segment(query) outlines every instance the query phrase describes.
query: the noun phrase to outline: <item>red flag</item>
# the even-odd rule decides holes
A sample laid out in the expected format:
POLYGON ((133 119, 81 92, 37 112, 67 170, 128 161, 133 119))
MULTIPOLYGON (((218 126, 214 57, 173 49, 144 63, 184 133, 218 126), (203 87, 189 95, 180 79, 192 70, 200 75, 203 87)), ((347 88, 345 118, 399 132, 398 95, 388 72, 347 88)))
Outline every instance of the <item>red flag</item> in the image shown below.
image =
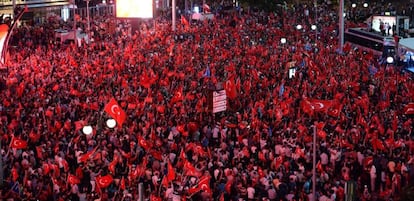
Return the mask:
POLYGON ((188 193, 191 194, 195 193, 202 190, 210 194, 212 193, 210 186, 210 176, 205 176, 201 177, 197 185, 188 189, 188 193))
POLYGON ((183 16, 185 15, 181 15, 181 24, 185 25, 187 27, 190 25, 188 20, 183 16))
POLYGON ((414 102, 410 102, 412 103, 408 103, 404 108, 404 114, 409 115, 413 115, 414 113, 414 102))
POLYGON ((139 146, 141 146, 144 150, 148 151, 152 146, 151 146, 150 142, 149 142, 141 136, 139 136, 141 135, 137 136, 137 138, 139 146))
POLYGON ((178 102, 182 101, 184 97, 183 94, 183 87, 181 86, 179 87, 178 88, 174 94, 174 95, 171 100, 172 103, 178 102))
POLYGON ((75 127, 75 131, 81 130, 83 127, 84 126, 87 124, 86 121, 80 120, 75 122, 74 121, 75 127))
POLYGON ((151 194, 150 197, 150 201, 162 201, 162 198, 157 196, 153 194, 151 194))
POLYGON ((74 175, 70 174, 69 174, 67 179, 68 183, 72 185, 76 184, 80 184, 80 179, 74 175))
POLYGON ((125 179, 123 176, 120 182, 120 188, 121 190, 125 190, 126 188, 126 184, 125 179))
POLYGON ((189 161, 185 160, 184 163, 184 168, 183 166, 184 171, 184 175, 191 176, 199 177, 203 174, 195 168, 189 161))
POLYGON ((176 175, 175 171, 170 162, 168 162, 168 166, 167 171, 168 169, 167 178, 168 182, 170 182, 174 180, 176 176, 176 175))
POLYGON ((36 150, 37 156, 39 159, 43 159, 43 150, 41 146, 36 146, 36 150))
POLYGON ((102 188, 106 188, 112 183, 113 179, 111 175, 108 175, 104 176, 97 176, 96 179, 96 183, 97 187, 102 188))
POLYGON ((32 142, 36 142, 40 139, 40 135, 35 132, 32 130, 29 134, 30 141, 32 142))
POLYGON ((96 151, 98 147, 95 147, 94 149, 80 156, 79 155, 78 162, 83 162, 83 163, 90 159, 90 158, 96 151))
POLYGON ((122 109, 114 98, 112 98, 109 103, 105 106, 104 111, 108 113, 112 118, 114 118, 119 125, 121 127, 126 118, 126 114, 124 110, 122 109))
POLYGON ((333 105, 333 101, 329 100, 322 100, 314 99, 310 99, 309 101, 311 105, 311 107, 314 111, 319 112, 327 112, 329 108, 333 105))
POLYGON ((20 149, 24 149, 27 148, 28 144, 27 141, 20 139, 15 138, 13 137, 11 141, 10 146, 12 148, 20 149))
POLYGON ((114 160, 110 163, 108 165, 108 169, 111 173, 115 173, 115 169, 118 162, 118 160, 115 160, 115 157, 114 160))
POLYGON ((237 98, 237 91, 234 79, 233 77, 229 78, 225 83, 224 88, 226 92, 227 97, 231 98, 229 99, 233 99, 237 98))

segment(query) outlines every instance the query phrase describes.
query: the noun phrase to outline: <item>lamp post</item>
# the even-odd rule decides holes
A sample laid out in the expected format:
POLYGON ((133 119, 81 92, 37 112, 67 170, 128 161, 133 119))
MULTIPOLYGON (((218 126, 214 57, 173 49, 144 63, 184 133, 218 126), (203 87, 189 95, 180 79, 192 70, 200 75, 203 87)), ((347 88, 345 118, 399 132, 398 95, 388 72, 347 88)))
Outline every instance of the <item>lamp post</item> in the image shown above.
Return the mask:
POLYGON ((339 47, 339 52, 342 53, 344 44, 344 0, 340 0, 339 11, 338 18, 339 16, 339 43, 338 41, 339 47))
POLYGON ((316 132, 317 129, 315 125, 313 125, 313 155, 312 172, 312 190, 313 196, 312 201, 316 201, 316 146, 317 138, 316 139, 317 130, 316 132))
POLYGON ((172 0, 172 31, 175 32, 176 30, 176 0, 172 0))
POLYGON ((90 0, 85 0, 87 4, 87 32, 88 40, 90 40, 90 16, 89 12, 90 14, 89 8, 89 4, 90 0))

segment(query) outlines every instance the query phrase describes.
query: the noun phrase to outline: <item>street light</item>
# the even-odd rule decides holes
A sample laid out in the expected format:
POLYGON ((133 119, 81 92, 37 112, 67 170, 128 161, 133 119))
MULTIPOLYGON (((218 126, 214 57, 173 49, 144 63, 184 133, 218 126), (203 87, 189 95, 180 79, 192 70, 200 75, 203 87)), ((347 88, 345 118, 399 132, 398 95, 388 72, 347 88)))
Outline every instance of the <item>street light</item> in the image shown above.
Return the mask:
POLYGON ((116 126, 116 121, 113 119, 108 119, 106 122, 107 127, 112 129, 113 128, 116 126))
POLYGON ((280 41, 283 45, 284 44, 287 42, 286 38, 281 38, 280 41))
POLYGON ((311 30, 315 31, 317 28, 317 26, 315 25, 311 25, 311 30))
POLYGON ((302 29, 302 25, 298 24, 296 27, 297 30, 301 30, 302 29))
POLYGON ((392 64, 394 62, 394 58, 392 56, 388 56, 386 59, 387 64, 392 64))
POLYGON ((82 128, 82 132, 86 135, 88 135, 92 134, 93 130, 92 126, 88 125, 87 125, 82 128))
POLYGON ((351 7, 352 5, 352 8, 356 8, 356 3, 352 3, 351 7))
POLYGON ((90 0, 85 0, 87 4, 87 32, 88 40, 90 40, 90 21, 89 8, 89 4, 90 0))
POLYGON ((365 8, 367 8, 368 7, 368 3, 364 3, 363 6, 365 8))

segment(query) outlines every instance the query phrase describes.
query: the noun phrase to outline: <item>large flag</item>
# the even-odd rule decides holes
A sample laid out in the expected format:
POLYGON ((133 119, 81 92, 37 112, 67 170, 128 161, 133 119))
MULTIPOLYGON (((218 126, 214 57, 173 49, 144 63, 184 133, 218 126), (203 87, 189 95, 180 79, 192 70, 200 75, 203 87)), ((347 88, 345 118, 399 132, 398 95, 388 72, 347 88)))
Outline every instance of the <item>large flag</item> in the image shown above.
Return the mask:
POLYGON ((114 98, 112 98, 109 103, 105 106, 104 111, 108 113, 112 118, 116 120, 116 121, 119 125, 121 127, 124 122, 126 118, 126 114, 124 110, 122 109, 114 98))
POLYGON ((13 137, 11 141, 10 146, 12 148, 20 149, 24 149, 27 148, 28 144, 27 141, 20 139, 15 138, 13 137))
POLYGON ((333 106, 334 102, 333 100, 328 100, 310 99, 305 99, 303 100, 302 101, 301 106, 304 112, 310 114, 314 112, 328 112, 329 109, 333 106))

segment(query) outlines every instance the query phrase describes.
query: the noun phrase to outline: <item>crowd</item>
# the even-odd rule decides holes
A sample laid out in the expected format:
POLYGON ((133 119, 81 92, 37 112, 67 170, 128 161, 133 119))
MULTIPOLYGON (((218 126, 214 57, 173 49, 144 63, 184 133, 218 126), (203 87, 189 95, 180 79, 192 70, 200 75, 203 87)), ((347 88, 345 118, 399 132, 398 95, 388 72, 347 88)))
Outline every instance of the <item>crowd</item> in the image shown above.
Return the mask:
POLYGON ((179 25, 177 32, 172 32, 168 20, 159 20, 155 23, 143 22, 138 30, 129 31, 124 23, 119 24, 113 34, 100 30, 94 25, 94 42, 80 45, 54 43, 52 33, 56 23, 18 27, 12 37, 12 46, 7 62, 8 71, 2 73, 0 100, 1 151, 4 180, 0 193, 0 200, 137 200, 140 193, 147 200, 310 200, 315 197, 320 201, 335 200, 399 200, 407 186, 412 186, 414 181, 413 136, 413 119, 405 110, 414 97, 413 78, 395 66, 378 64, 377 56, 346 45, 342 51, 338 49, 336 12, 325 5, 319 5, 318 15, 302 6, 290 7, 280 13, 247 12, 224 15, 210 21, 179 25), (113 97, 127 116, 123 124, 112 129, 105 127, 105 120, 110 117, 104 108, 113 97), (211 90, 225 88, 228 98, 227 111, 211 114, 211 90), (315 128, 317 135, 317 191, 312 193, 312 138, 315 128), (86 125, 92 125, 95 131, 90 135, 84 135, 81 128, 86 125), (288 77, 290 67, 296 67, 295 77, 288 77), (309 28, 317 19, 318 33, 309 28), (301 24, 303 28, 297 29, 296 24, 301 24), (281 38, 285 38, 287 43, 281 43, 281 38))

